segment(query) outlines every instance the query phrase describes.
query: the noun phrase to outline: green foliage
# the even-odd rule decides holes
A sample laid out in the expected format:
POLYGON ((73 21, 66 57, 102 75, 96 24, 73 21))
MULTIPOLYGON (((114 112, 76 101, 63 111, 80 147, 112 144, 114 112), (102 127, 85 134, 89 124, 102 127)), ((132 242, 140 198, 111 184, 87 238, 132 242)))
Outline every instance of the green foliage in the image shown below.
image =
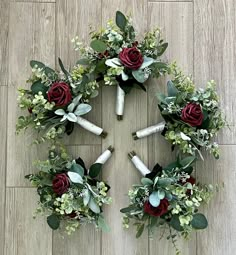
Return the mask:
POLYGON ((206 218, 203 214, 197 213, 198 214, 194 214, 193 217, 192 221, 191 222, 192 227, 196 229, 203 229, 207 228, 208 224, 208 222, 206 218))
POLYGON ((125 16, 122 12, 118 11, 116 13, 116 25, 122 30, 120 31, 125 31, 126 26, 127 24, 127 20, 125 16))
POLYGON ((105 43, 103 41, 99 40, 93 40, 90 44, 91 48, 95 51, 100 52, 98 53, 103 53, 105 51, 107 47, 105 43))
POLYGON ((51 215, 47 217, 47 222, 51 229, 55 230, 59 228, 60 224, 60 220, 58 216, 54 214, 51 214, 51 215))
POLYGON ((98 163, 93 164, 90 168, 89 173, 89 175, 90 177, 95 178, 99 175, 102 169, 102 164, 98 163))

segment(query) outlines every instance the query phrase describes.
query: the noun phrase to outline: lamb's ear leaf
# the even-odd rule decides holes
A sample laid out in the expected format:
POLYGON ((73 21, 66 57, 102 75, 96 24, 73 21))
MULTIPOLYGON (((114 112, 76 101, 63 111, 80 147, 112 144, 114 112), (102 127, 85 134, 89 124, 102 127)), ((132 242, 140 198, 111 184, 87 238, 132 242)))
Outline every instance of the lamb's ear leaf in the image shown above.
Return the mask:
POLYGON ((116 13, 116 25, 122 30, 120 31, 125 31, 126 23, 127 25, 127 20, 125 16, 122 12, 118 11, 116 13))
POLYGON ((178 90, 172 81, 168 81, 167 84, 167 89, 169 98, 170 97, 176 97, 176 96, 179 91, 178 90))
POLYGON ((51 215, 47 217, 47 222, 51 229, 55 230, 59 228, 60 224, 60 220, 58 216, 54 214, 51 214, 51 215))
POLYGON ((107 224, 103 216, 101 214, 98 218, 98 227, 99 227, 105 232, 109 232, 110 230, 110 228, 107 224))
POLYGON ((99 205, 95 202, 93 198, 91 197, 88 204, 89 207, 94 213, 99 214, 100 213, 100 209, 99 205))

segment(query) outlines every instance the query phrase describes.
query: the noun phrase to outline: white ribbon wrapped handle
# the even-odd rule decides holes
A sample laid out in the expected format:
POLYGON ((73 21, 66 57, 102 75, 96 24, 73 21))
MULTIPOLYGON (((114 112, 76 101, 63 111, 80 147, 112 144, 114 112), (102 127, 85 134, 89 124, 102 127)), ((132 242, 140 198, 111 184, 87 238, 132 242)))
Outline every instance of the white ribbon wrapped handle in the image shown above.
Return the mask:
POLYGON ((110 146, 107 150, 106 150, 99 156, 95 162, 96 163, 98 163, 103 164, 107 162, 107 161, 111 156, 114 150, 114 148, 110 146))
POLYGON ((164 121, 162 122, 157 124, 146 128, 135 132, 132 134, 134 138, 135 139, 139 139, 150 135, 154 133, 162 132, 164 130, 165 126, 165 122, 164 121))
POLYGON ((116 112, 117 118, 118 120, 122 120, 123 119, 124 109, 125 91, 124 93, 123 89, 118 85, 117 84, 117 89, 116 104, 116 112))
POLYGON ((132 162, 137 169, 142 175, 142 176, 146 176, 148 174, 152 172, 147 168, 147 167, 136 154, 135 152, 131 152, 130 154, 129 152, 129 156, 132 162))
POLYGON ((80 126, 96 135, 104 137, 106 137, 107 133, 101 128, 97 126, 89 121, 79 116, 77 116, 77 121, 76 123, 80 125, 80 126))

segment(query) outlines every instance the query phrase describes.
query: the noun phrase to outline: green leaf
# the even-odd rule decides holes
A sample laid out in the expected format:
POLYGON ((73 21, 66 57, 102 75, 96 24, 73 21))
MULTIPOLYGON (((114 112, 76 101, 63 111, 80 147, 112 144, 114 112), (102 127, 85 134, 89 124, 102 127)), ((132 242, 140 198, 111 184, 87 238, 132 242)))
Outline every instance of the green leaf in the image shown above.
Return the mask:
POLYGON ((48 87, 45 86, 41 81, 42 80, 39 80, 35 82, 31 85, 31 89, 34 95, 37 94, 39 93, 37 92, 42 92, 43 96, 46 97, 46 92, 48 91, 48 87))
POLYGON ((65 69, 61 59, 59 58, 58 57, 59 64, 61 69, 67 78, 70 76, 70 73, 65 69))
POLYGON ((188 156, 190 157, 185 157, 185 158, 179 161, 179 163, 182 167, 184 169, 189 167, 196 159, 196 157, 194 156, 188 156))
POLYGON ((78 164, 74 163, 74 165, 73 163, 70 169, 71 173, 72 172, 78 173, 82 178, 84 175, 84 168, 78 164))
POLYGON ((133 70, 132 73, 133 77, 140 83, 144 83, 148 78, 147 76, 146 78, 145 71, 143 69, 139 69, 137 70, 133 70))
POLYGON ((101 73, 105 72, 105 71, 107 68, 106 63, 105 65, 105 61, 107 60, 103 59, 99 61, 98 60, 95 71, 97 73, 101 73))
POLYGON ((77 173, 73 172, 69 172, 67 173, 70 179, 73 183, 76 183, 83 184, 83 178, 77 173))
POLYGON ((105 50, 106 52, 107 46, 103 41, 95 39, 96 40, 93 40, 90 44, 91 48, 95 51, 101 53, 103 53, 105 50))
POLYGON ((170 184, 174 181, 170 178, 159 178, 157 184, 162 187, 166 187, 170 185, 172 185, 170 184))
POLYGON ((179 217, 177 215, 173 215, 170 222, 170 226, 174 228, 174 229, 178 231, 182 231, 183 229, 181 225, 180 224, 179 217))
POLYGON ((194 215, 193 216, 193 220, 191 222, 192 227, 195 229, 203 229, 207 228, 208 224, 208 222, 206 218, 203 214, 198 213, 194 215))
POLYGON ((177 89, 172 81, 168 81, 167 84, 167 89, 169 98, 170 97, 175 97, 179 91, 177 89))
POLYGON ((161 48, 157 54, 157 56, 161 56, 166 50, 168 46, 168 43, 163 43, 161 46, 161 48))
POLYGON ((134 211, 138 208, 134 205, 131 205, 131 206, 123 208, 119 211, 122 213, 128 213, 132 211, 134 211))
POLYGON ((51 214, 51 215, 47 217, 47 222, 51 229, 52 228, 54 230, 58 229, 60 225, 60 220, 58 216, 54 214, 51 214))
POLYGON ((177 162, 173 162, 171 163, 165 167, 164 168, 165 171, 170 171, 174 169, 175 169, 175 168, 180 166, 178 162, 176 161, 177 162))
POLYGON ((87 188, 85 191, 84 189, 83 196, 83 200, 84 206, 87 206, 89 202, 91 195, 89 190, 87 188))
POLYGON ((102 169, 102 164, 100 163, 96 163, 92 165, 89 170, 89 175, 92 179, 93 178, 97 177, 100 173, 102 169))
POLYGON ((136 238, 139 238, 142 234, 144 230, 144 226, 146 225, 142 224, 140 225, 138 225, 137 228, 136 238))
POLYGON ((99 206, 92 197, 91 197, 88 204, 89 207, 94 213, 99 214, 100 212, 100 207, 99 206))
POLYGON ((51 69, 51 68, 46 66, 44 70, 45 74, 48 76, 50 76, 51 74, 51 76, 57 73, 55 73, 55 70, 51 69))
POLYGON ((160 200, 164 199, 165 195, 165 192, 162 190, 158 190, 158 196, 160 200))
POLYGON ((37 65, 38 68, 43 68, 44 70, 45 66, 42 62, 34 60, 31 60, 30 62, 30 66, 33 68, 37 65))
POLYGON ((142 184, 145 185, 149 186, 153 185, 153 181, 151 179, 147 178, 142 178, 141 181, 142 184))
POLYGON ((127 20, 125 16, 122 12, 118 11, 116 13, 116 25, 122 30, 120 31, 125 31, 126 26, 127 24, 127 20))
POLYGON ((81 59, 76 62, 76 64, 81 65, 89 65, 90 63, 89 59, 84 59, 86 58, 82 59, 81 59))
POLYGON ((98 227, 99 227, 105 232, 109 232, 110 230, 110 228, 107 224, 103 216, 101 214, 98 218, 98 227))
POLYGON ((152 192, 152 193, 149 197, 149 201, 152 206, 154 207, 158 207, 160 203, 160 199, 158 195, 158 193, 159 192, 156 191, 152 192))

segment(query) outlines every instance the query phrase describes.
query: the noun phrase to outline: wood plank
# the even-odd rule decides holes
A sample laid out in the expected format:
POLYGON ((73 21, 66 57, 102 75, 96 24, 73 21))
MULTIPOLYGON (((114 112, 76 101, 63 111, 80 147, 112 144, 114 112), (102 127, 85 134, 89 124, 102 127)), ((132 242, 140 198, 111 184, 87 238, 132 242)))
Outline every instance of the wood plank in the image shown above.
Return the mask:
POLYGON ((38 198, 36 194, 36 190, 33 188, 7 188, 6 195, 6 216, 5 221, 6 221, 5 244, 5 254, 18 255, 24 255, 29 254, 42 255, 40 254, 51 255, 52 253, 52 233, 50 229, 47 225, 46 221, 44 217, 39 216, 35 219, 33 219, 33 213, 37 206, 36 202, 38 198))
MULTIPOLYGON (((101 0, 96 1, 90 0, 58 0, 56 6, 56 15, 57 19, 56 24, 56 56, 61 58, 66 67, 73 67, 78 59, 80 57, 76 53, 73 48, 73 44, 71 43, 71 39, 78 35, 82 42, 89 43, 89 34, 90 30, 89 28, 90 24, 93 28, 99 28, 101 24, 101 0)), ((101 138, 90 133, 86 131, 79 127, 76 127, 74 131, 70 136, 65 138, 64 142, 67 144, 101 144, 101 138)), ((101 116, 101 96, 99 96, 90 102, 93 108, 93 110, 85 117, 92 122, 100 127, 102 123, 101 116)))
POLYGON ((0 35, 1 40, 0 43, 0 64, 1 62, 0 69, 0 84, 3 85, 7 85, 8 73, 8 38, 9 18, 9 1, 7 0, 1 0, 0 3, 0 26, 1 24, 0 35))
POLYGON ((233 95, 236 95, 236 87, 232 84, 236 84, 236 74, 235 70, 236 62, 236 12, 236 2, 233 0, 221 0, 217 1, 209 0, 200 0, 195 1, 194 16, 195 21, 194 38, 195 45, 194 48, 194 55, 195 69, 194 76, 196 81, 200 86, 205 86, 207 80, 214 79, 217 83, 218 87, 217 88, 219 92, 222 105, 226 115, 227 120, 231 128, 225 128, 218 139, 221 144, 236 144, 236 122, 235 115, 236 101, 233 95))
POLYGON ((37 159, 43 158, 46 156, 47 150, 43 149, 45 146, 36 147, 36 146, 29 147, 35 137, 35 132, 30 131, 17 137, 15 133, 15 126, 17 118, 22 112, 17 106, 17 87, 24 87, 25 81, 27 79, 30 72, 29 63, 30 60, 35 58, 54 65, 54 60, 55 20, 54 13, 55 11, 54 4, 48 3, 37 4, 33 3, 11 3, 10 10, 10 25, 9 36, 10 40, 9 45, 10 54, 9 59, 11 70, 9 77, 11 85, 16 85, 9 87, 8 96, 8 133, 7 156, 8 163, 7 174, 7 186, 26 186, 30 184, 24 180, 24 175, 32 171, 32 162, 37 159))
POLYGON ((1 86, 0 87, 0 114, 1 118, 0 127, 1 132, 0 133, 0 139, 1 143, 0 152, 0 177, 1 175, 0 182, 0 223, 1 227, 0 232, 0 254, 3 254, 4 246, 4 239, 5 219, 5 185, 6 179, 5 181, 6 171, 6 145, 7 139, 6 141, 7 135, 7 118, 6 114, 7 110, 7 87, 1 86))
MULTIPOLYGON (((53 236, 53 255, 63 255, 65 254, 70 255, 77 255, 79 250, 80 255, 81 254, 96 255, 100 255, 101 243, 101 232, 95 230, 94 225, 88 225, 83 227, 77 232, 76 232, 70 236, 67 236, 66 233, 54 231, 53 236)), ((68 146, 69 152, 76 158, 81 157, 84 161, 87 167, 94 163, 97 158, 101 152, 101 145, 96 146, 68 146)))
MULTIPOLYGON (((141 126, 147 124, 147 94, 138 90, 133 90, 127 97, 126 95, 124 121, 117 121, 115 113, 116 87, 103 87, 103 103, 102 101, 103 124, 109 132, 108 138, 103 141, 103 150, 110 144, 115 147, 114 155, 105 168, 109 169, 102 174, 109 182, 111 186, 110 193, 113 199, 113 204, 105 210, 105 214, 108 218, 108 222, 111 228, 111 232, 107 234, 105 232, 102 236, 102 255, 114 254, 139 255, 148 254, 148 241, 146 231, 140 239, 135 239, 135 230, 132 226, 129 230, 123 230, 120 209, 128 205, 128 198, 126 194, 134 183, 139 183, 140 177, 136 170, 129 160, 127 154, 134 149, 147 164, 147 140, 133 141, 131 134, 134 130, 141 128, 141 126)), ((107 0, 102 3, 103 8, 102 13, 103 26, 105 26, 106 21, 110 19, 114 20, 116 10, 120 10, 127 14, 131 13, 134 25, 139 33, 143 33, 146 29, 147 25, 147 0, 135 1, 136 0, 126 1, 107 0)))
POLYGON ((197 233, 197 255, 205 254, 209 255, 234 254, 236 247, 236 225, 235 212, 236 208, 235 197, 236 189, 235 182, 236 172, 235 167, 236 149, 236 145, 221 145, 221 156, 219 160, 212 160, 212 156, 208 155, 204 161, 199 161, 197 167, 197 176, 199 181, 207 184, 211 183, 214 185, 218 184, 222 186, 224 182, 224 187, 217 193, 215 195, 209 205, 204 207, 202 211, 207 216, 209 223, 208 229, 197 233))
MULTIPOLYGON (((163 30, 163 36, 169 44, 166 54, 166 58, 170 61, 177 60, 178 64, 188 72, 193 72, 193 19, 192 15, 193 11, 193 7, 192 3, 175 3, 166 2, 160 3, 149 3, 148 7, 149 13, 149 29, 158 25, 163 30)), ((149 161, 149 166, 153 168, 156 162, 164 166, 171 162, 175 157, 175 153, 171 152, 171 145, 159 134, 155 134, 155 135, 148 137, 149 161)), ((167 79, 163 78, 157 81, 153 80, 148 86, 148 124, 151 125, 163 121, 157 107, 157 101, 155 96, 157 92, 166 93, 166 85, 167 79)), ((163 231, 157 231, 156 236, 150 242, 150 255, 161 254, 164 250, 167 255, 175 254, 175 250, 172 245, 171 242, 166 240, 166 236, 165 235, 161 241, 159 239, 163 231)), ((185 254, 196 254, 195 239, 195 233, 189 243, 181 240, 178 241, 178 247, 185 254)), ((168 236, 168 231, 165 232, 168 236)))
POLYGON ((54 3, 57 1, 55 0, 11 0, 11 1, 15 2, 13 1, 18 2, 28 2, 43 3, 54 3))

